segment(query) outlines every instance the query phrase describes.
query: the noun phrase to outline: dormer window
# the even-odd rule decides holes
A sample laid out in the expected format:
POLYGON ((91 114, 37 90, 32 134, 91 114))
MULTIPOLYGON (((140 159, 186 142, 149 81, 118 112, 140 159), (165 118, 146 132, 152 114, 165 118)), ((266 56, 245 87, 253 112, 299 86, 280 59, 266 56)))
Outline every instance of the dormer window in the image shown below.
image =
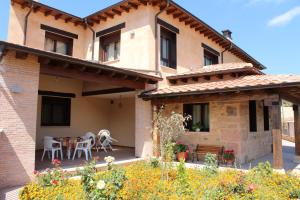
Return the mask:
POLYGON ((204 66, 212 65, 216 64, 219 64, 219 57, 220 53, 219 52, 204 44, 202 44, 202 46, 204 50, 204 66))
POLYGON ((45 39, 45 50, 62 54, 72 56, 73 40, 73 39, 56 34, 48 32, 46 32, 45 39))
POLYGON ((101 54, 101 60, 102 62, 106 62, 110 61, 119 60, 120 56, 120 43, 121 31, 118 31, 107 35, 105 35, 100 38, 101 54))

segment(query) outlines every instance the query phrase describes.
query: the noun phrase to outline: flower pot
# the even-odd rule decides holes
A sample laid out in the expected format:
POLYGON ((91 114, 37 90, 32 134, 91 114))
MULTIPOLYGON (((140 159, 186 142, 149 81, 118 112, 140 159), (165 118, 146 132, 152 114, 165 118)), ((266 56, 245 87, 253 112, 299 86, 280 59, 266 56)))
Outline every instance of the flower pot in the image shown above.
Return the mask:
POLYGON ((180 152, 176 154, 178 162, 179 161, 182 159, 187 160, 188 154, 187 152, 180 152))

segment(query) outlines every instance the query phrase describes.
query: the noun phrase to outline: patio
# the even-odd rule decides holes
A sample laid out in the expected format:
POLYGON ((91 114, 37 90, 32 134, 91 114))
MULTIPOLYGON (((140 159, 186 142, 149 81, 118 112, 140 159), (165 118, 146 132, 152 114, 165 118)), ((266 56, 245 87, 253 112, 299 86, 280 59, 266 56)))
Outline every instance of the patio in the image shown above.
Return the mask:
MULTIPOLYGON (((95 152, 97 151, 92 151, 92 155, 93 159, 97 157, 97 165, 100 164, 105 164, 104 157, 111 156, 115 157, 115 162, 124 161, 126 161, 136 159, 135 154, 135 148, 127 147, 113 146, 113 151, 108 151, 107 153, 103 151, 95 152)), ((86 162, 85 158, 84 153, 82 155, 80 159, 76 156, 74 160, 69 160, 67 159, 65 151, 64 152, 64 159, 61 163, 61 167, 66 170, 69 170, 73 168, 77 168, 83 166, 86 162)), ((44 153, 40 150, 39 149, 36 153, 36 160, 35 169, 39 171, 45 170, 45 169, 54 167, 51 162, 51 161, 46 154, 44 161, 41 161, 42 153, 44 153)))

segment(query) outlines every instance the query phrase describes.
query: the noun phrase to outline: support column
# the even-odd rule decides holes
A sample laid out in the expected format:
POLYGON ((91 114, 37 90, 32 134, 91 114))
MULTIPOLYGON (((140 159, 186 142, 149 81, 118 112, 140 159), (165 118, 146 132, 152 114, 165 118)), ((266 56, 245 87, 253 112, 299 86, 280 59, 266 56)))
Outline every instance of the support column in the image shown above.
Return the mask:
POLYGON ((158 111, 158 106, 154 105, 153 104, 152 110, 153 108, 152 112, 153 124, 153 155, 158 157, 160 153, 159 149, 160 147, 159 134, 156 124, 157 115, 158 111))
POLYGON ((281 106, 280 102, 282 101, 278 101, 276 102, 272 102, 271 111, 272 130, 273 144, 273 168, 276 169, 283 169, 282 147, 282 138, 281 111, 281 106))
POLYGON ((300 118, 299 114, 300 114, 299 110, 299 106, 297 105, 293 105, 294 115, 294 125, 295 135, 294 133, 295 137, 295 157, 294 161, 297 163, 300 163, 300 118))

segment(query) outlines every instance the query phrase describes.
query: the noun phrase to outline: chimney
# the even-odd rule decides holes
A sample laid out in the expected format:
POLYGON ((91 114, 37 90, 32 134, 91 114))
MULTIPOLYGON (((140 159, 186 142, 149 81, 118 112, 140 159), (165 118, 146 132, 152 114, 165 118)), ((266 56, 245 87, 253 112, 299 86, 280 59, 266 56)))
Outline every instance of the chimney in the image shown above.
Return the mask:
POLYGON ((232 40, 232 32, 228 29, 222 31, 224 37, 230 40, 232 40))

